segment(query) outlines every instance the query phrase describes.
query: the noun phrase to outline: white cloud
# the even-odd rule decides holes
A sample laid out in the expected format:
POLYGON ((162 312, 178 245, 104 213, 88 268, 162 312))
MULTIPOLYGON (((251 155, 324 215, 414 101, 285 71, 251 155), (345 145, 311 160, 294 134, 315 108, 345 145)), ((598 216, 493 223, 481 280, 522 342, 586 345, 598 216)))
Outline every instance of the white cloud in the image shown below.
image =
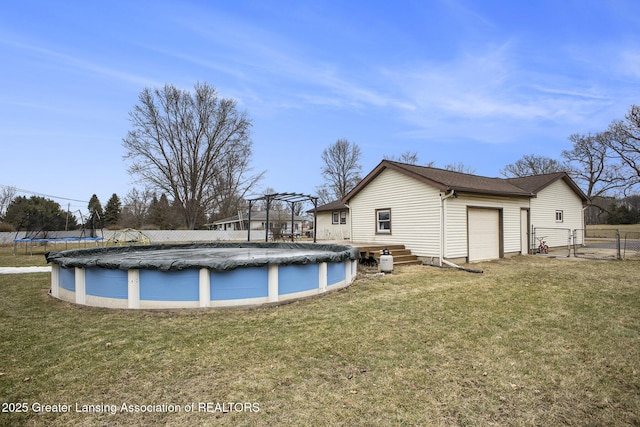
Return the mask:
POLYGON ((620 62, 618 63, 617 68, 620 74, 632 77, 640 80, 640 47, 639 49, 629 50, 623 50, 620 54, 620 62))
POLYGON ((105 66, 99 63, 76 57, 70 54, 53 49, 40 46, 34 43, 12 41, 6 40, 0 40, 0 42, 13 48, 34 53, 44 62, 53 62, 77 69, 86 71, 102 75, 112 79, 123 81, 138 86, 158 86, 159 83, 142 76, 105 66))
POLYGON ((526 129, 542 132, 554 127, 562 128, 582 121, 612 104, 611 94, 599 84, 592 83, 588 77, 581 74, 561 75, 554 69, 533 70, 515 42, 507 42, 500 46, 470 53, 459 55, 447 62, 424 62, 406 67, 396 67, 386 72, 386 77, 402 97, 402 103, 415 106, 415 110, 403 112, 405 119, 415 127, 410 133, 420 137, 439 136, 475 138, 487 142, 498 142, 505 141, 526 129))

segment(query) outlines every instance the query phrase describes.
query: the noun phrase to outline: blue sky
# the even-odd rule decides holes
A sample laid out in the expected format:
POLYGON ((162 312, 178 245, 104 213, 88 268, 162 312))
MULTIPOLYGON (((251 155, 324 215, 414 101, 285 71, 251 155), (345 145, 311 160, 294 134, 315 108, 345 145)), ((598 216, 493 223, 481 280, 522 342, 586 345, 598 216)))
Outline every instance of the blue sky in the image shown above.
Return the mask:
MULTIPOLYGON (((256 193, 269 186, 278 191, 313 193, 321 182, 321 151, 342 137, 361 146, 363 176, 386 156, 416 151, 422 164, 432 161, 438 166, 461 161, 481 175, 499 176, 499 169, 529 153, 559 158, 561 150, 570 148, 569 134, 602 131, 612 119, 622 119, 632 104, 640 104, 640 1, 573 0, 505 1, 499 0, 343 1, 62 1, 24 1, 3 3, 0 24, 0 126, 1 154, 0 183, 39 193, 84 201, 96 192, 104 205, 113 192, 121 197, 138 184, 127 174, 121 142, 130 128, 129 115, 144 87, 160 87, 167 83, 190 90, 197 81, 211 83, 223 97, 233 97, 253 120, 254 172, 267 171, 256 193)), ((72 209, 87 209, 83 202, 71 201, 72 209)))

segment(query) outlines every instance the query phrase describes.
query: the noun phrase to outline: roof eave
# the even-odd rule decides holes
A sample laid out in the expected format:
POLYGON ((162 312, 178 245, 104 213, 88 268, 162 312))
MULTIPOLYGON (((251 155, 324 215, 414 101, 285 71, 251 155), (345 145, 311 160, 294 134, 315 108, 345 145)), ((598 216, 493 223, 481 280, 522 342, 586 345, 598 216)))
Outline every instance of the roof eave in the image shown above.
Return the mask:
POLYGON ((461 187, 452 188, 455 192, 462 193, 482 195, 488 195, 510 197, 514 197, 531 198, 536 196, 532 194, 525 192, 513 192, 494 190, 496 191, 488 190, 483 190, 473 189, 461 187))

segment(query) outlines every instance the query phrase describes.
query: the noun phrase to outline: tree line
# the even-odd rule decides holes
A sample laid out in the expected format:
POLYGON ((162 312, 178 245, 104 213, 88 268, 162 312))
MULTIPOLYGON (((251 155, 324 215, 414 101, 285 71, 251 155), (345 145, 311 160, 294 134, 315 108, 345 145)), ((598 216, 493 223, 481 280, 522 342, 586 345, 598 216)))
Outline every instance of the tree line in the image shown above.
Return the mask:
POLYGON ((50 231, 88 229, 86 230, 133 228, 160 229, 183 229, 187 227, 182 219, 179 209, 163 193, 159 197, 148 190, 140 191, 134 188, 124 197, 124 205, 119 196, 114 193, 108 200, 104 208, 97 195, 93 194, 87 206, 88 214, 82 215, 79 210, 74 211, 66 210, 58 203, 53 200, 39 196, 14 196, 0 216, 0 231, 46 230, 50 231))

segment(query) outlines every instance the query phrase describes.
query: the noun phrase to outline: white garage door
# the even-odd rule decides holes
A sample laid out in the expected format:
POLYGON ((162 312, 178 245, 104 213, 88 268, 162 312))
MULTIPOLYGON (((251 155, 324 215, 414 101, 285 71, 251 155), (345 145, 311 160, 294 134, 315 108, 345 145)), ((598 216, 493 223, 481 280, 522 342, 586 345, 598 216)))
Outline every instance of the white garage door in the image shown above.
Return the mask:
POLYGON ((494 209, 476 209, 470 208, 468 211, 468 231, 469 253, 469 261, 479 261, 499 258, 500 249, 499 238, 500 240, 499 223, 499 211, 494 209))

